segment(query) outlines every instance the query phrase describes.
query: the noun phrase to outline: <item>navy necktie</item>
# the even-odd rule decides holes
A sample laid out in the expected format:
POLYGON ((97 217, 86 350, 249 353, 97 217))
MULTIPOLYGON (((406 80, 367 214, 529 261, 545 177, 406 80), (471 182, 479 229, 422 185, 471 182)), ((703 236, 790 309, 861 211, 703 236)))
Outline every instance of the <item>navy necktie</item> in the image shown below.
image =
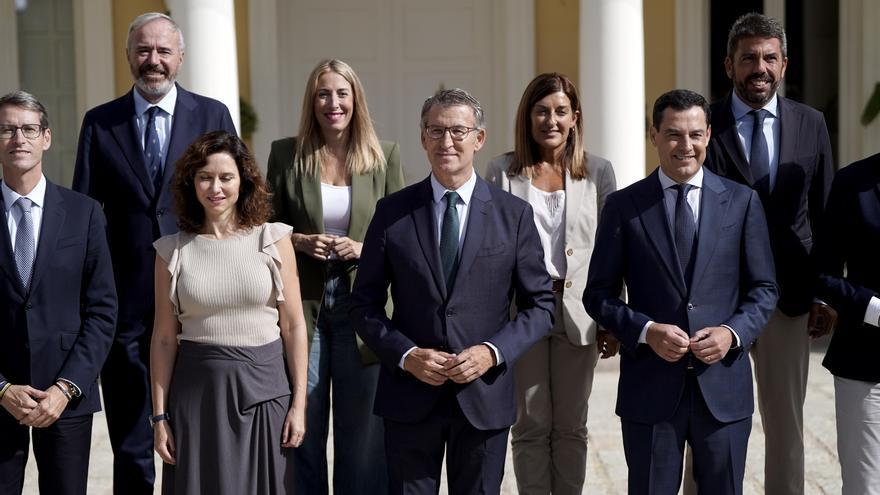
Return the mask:
POLYGON ((16 233, 16 237, 14 249, 14 256, 19 276, 23 286, 26 290, 29 289, 32 275, 35 255, 35 242, 33 220, 31 211, 32 201, 25 197, 21 197, 13 205, 19 209, 21 214, 16 233))
POLYGON ((441 228, 440 249, 441 261, 448 291, 451 288, 458 266, 459 237, 460 233, 460 222, 456 206, 459 198, 459 194, 449 190, 444 196, 447 202, 443 218, 443 222, 441 228))
POLYGON ((687 195, 690 189, 695 187, 689 184, 677 184, 673 186, 677 191, 677 196, 675 210, 675 224, 674 229, 676 250, 678 255, 680 266, 685 277, 685 282, 690 286, 690 280, 693 263, 693 254, 696 237, 696 221, 692 210, 687 200, 687 195))
POLYGON ((750 112, 753 116, 753 127, 750 151, 749 162, 754 181, 754 188, 763 196, 768 196, 770 191, 770 163, 768 145, 763 131, 764 121, 768 113, 765 109, 758 109, 750 112))
POLYGON ((148 109, 148 120, 145 128, 144 147, 144 157, 146 166, 152 183, 157 194, 158 194, 161 184, 161 150, 156 123, 156 117, 161 108, 154 106, 148 109))

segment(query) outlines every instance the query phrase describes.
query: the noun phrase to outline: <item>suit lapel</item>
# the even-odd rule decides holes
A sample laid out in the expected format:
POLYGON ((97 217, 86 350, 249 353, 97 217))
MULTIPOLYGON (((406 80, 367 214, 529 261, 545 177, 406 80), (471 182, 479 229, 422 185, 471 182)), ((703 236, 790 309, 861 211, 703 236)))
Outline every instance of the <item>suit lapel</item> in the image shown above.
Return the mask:
MULTIPOLYGON (((529 188, 531 184, 531 179, 522 175, 518 174, 514 176, 508 176, 510 187, 510 193, 528 202, 529 194, 529 188)), ((506 174, 508 172, 502 172, 506 174)))
POLYGON ((471 199, 471 203, 468 208, 466 231, 458 269, 456 275, 456 283, 458 278, 467 276, 478 252, 483 243, 488 213, 491 208, 491 195, 485 182, 478 177, 471 199))
POLYGON ((668 223, 663 193, 656 169, 638 190, 634 191, 633 197, 637 203, 640 219, 651 243, 657 251, 660 258, 670 277, 683 297, 687 297, 687 287, 679 264, 671 227, 668 223))
POLYGON ((64 224, 66 216, 66 211, 63 206, 63 200, 54 184, 47 181, 46 191, 44 201, 42 222, 40 228, 39 244, 34 263, 34 270, 31 282, 32 289, 38 285, 43 275, 48 269, 48 264, 56 250, 56 244, 59 232, 64 224))
POLYGON ((717 244, 729 205, 729 192, 715 175, 704 168, 703 187, 701 193, 700 213, 696 259, 695 260, 693 278, 691 286, 694 288, 709 264, 717 244))
POLYGON ((155 192, 147 172, 141 144, 142 139, 137 128, 137 118, 135 114, 133 89, 126 95, 125 112, 126 118, 121 118, 111 127, 111 132, 125 157, 134 174, 141 183, 148 196, 152 197, 155 192))
MULTIPOLYGON (((577 226, 582 219, 582 215, 586 215, 591 211, 595 210, 582 211, 582 209, 588 186, 593 183, 588 179, 580 180, 572 180, 570 173, 566 170, 565 177, 565 240, 566 244, 570 244, 569 240, 576 239, 578 235, 577 226)), ((587 217, 587 226, 586 235, 591 236, 595 229, 596 217, 594 215, 587 217)), ((596 199, 593 194, 590 199, 596 199)))
POLYGON ((440 261, 439 242, 437 231, 437 223, 434 217, 433 196, 429 177, 420 184, 421 190, 418 195, 418 204, 414 205, 412 214, 419 243, 439 291, 443 298, 447 297, 446 285, 440 261))
POLYGON ((750 167, 737 132, 736 123, 734 119, 731 105, 732 93, 722 103, 722 110, 717 116, 713 116, 713 131, 717 130, 718 134, 713 134, 713 138, 717 138, 730 157, 732 157, 735 165, 750 186, 754 185, 754 181, 750 167))
MULTIPOLYGON (((193 129, 199 128, 192 119, 197 114, 195 101, 189 93, 177 84, 177 95, 171 129, 163 171, 162 184, 168 184, 172 179, 176 162, 183 154, 187 148, 197 136, 192 134, 193 129)), ((168 189, 164 187, 157 194, 157 196, 168 189)))
MULTIPOLYGON (((780 190, 780 185, 784 185, 789 182, 781 178, 790 168, 782 166, 787 163, 795 163, 796 145, 798 141, 798 135, 802 129, 803 119, 802 115, 794 111, 792 107, 786 103, 786 99, 782 97, 778 97, 778 113, 780 121, 780 137, 775 185, 771 195, 780 190)), ((801 184, 802 180, 799 177, 796 182, 801 184)), ((799 168, 796 172, 800 172, 799 168)))
MULTIPOLYGON (((325 228, 323 220, 323 202, 319 174, 305 173, 299 175, 301 189, 302 199, 314 232, 321 233, 325 233, 325 228)), ((353 186, 352 191, 355 191, 353 186)))
MULTIPOLYGON (((0 260, 0 266, 5 273, 7 278, 11 281, 11 285, 15 287, 22 297, 26 295, 18 275, 18 271, 15 262, 13 249, 8 229, 5 222, 2 229, 0 227, 0 237, 2 244, 0 247, 0 256, 3 256, 0 260)), ((5 201, 0 193, 0 207, 2 207, 2 211, 5 215, 6 209, 5 201)), ((3 219, 8 221, 4 215, 3 219)))
POLYGON ((373 183, 374 173, 368 174, 352 174, 351 181, 351 210, 348 228, 348 236, 353 239, 363 239, 366 228, 374 211, 374 204, 378 199, 373 196, 373 183))

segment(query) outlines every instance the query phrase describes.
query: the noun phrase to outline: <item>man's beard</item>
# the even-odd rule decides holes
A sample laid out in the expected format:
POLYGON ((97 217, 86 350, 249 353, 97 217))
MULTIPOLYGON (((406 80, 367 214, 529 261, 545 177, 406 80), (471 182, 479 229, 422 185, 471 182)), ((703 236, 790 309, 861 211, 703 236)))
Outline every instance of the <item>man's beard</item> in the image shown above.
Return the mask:
POLYGON ((762 74, 753 74, 748 77, 742 82, 737 82, 737 87, 739 95, 748 103, 763 106, 772 99, 778 89, 779 81, 774 78, 767 72, 762 74), (749 83, 754 80, 765 81, 769 84, 769 90, 765 93, 757 93, 749 89, 749 83))
POLYGON ((175 83, 176 78, 176 74, 170 75, 159 65, 149 65, 143 64, 138 71, 138 76, 135 80, 135 85, 145 96, 156 97, 161 97, 167 94, 171 89, 175 83), (165 80, 160 83, 149 83, 144 79, 144 74, 151 71, 161 73, 165 76, 165 80))

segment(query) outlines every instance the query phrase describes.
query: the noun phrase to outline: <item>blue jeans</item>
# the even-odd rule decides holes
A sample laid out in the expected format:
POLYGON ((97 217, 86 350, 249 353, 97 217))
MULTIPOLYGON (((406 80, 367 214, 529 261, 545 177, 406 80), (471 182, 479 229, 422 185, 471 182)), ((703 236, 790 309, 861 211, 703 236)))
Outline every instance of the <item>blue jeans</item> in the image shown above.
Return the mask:
POLYGON ((328 494, 327 443, 332 392, 333 424, 333 487, 336 494, 388 494, 388 486, 384 447, 384 431, 382 418, 374 415, 372 411, 379 371, 379 364, 363 366, 354 332, 349 321, 349 276, 342 270, 331 268, 327 277, 324 298, 310 348, 308 375, 308 392, 306 434, 302 445, 294 451, 296 493, 314 495, 328 494))

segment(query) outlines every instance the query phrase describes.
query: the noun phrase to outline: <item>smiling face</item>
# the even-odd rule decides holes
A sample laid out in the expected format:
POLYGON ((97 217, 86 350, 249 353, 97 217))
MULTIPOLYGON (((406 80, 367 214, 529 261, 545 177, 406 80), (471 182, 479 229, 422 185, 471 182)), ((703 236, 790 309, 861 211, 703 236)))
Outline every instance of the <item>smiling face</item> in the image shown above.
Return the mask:
POLYGON ((578 112, 572 110, 570 100, 564 92, 560 91, 548 95, 535 103, 530 111, 531 137, 543 151, 560 152, 564 149, 572 129, 575 125, 579 116, 578 112))
POLYGON ((706 149, 710 136, 710 130, 706 121, 706 116, 702 108, 698 106, 694 106, 685 110, 665 109, 658 129, 653 126, 649 129, 651 140, 657 149, 661 169, 667 176, 680 183, 684 183, 698 172, 706 156, 706 149))
MULTIPOLYGON (((427 131, 423 129, 421 133, 422 146, 426 151, 434 175, 444 187, 454 190, 468 180, 473 172, 473 161, 475 153, 481 149, 485 140, 485 132, 482 128, 467 133, 462 140, 457 141, 452 138, 451 132, 446 132, 438 139, 434 139, 427 135, 427 131)), ((474 112, 468 105, 455 105, 446 107, 435 105, 426 114, 425 127, 435 127, 450 128, 458 126, 469 128, 474 128, 476 124, 474 112)))
POLYGON ((739 40, 733 56, 725 58, 725 67, 727 75, 733 82, 736 93, 745 102, 753 108, 761 108, 769 102, 775 94, 780 83, 784 78, 787 65, 787 58, 782 55, 780 40, 776 38, 748 37, 739 40))
MULTIPOLYGON (((22 177, 28 174, 41 174, 41 164, 43 152, 49 149, 51 144, 51 133, 48 128, 35 138, 29 139, 24 137, 23 133, 19 128, 10 139, 0 139, 0 163, 3 169, 3 175, 8 178, 13 176, 22 177)), ((17 106, 7 104, 0 107, 0 126, 8 126, 17 127, 25 125, 40 125, 40 112, 28 110, 17 106)))
POLYGON ((163 19, 158 19, 147 23, 132 32, 126 52, 132 75, 135 80, 135 85, 144 98, 154 103, 160 100, 172 87, 176 79, 179 68, 183 61, 183 53, 180 46, 180 35, 169 22, 163 19))
POLYGON ((354 97, 351 84, 341 75, 331 70, 322 74, 317 80, 314 104, 314 114, 324 135, 338 134, 346 131, 351 121, 354 108, 354 97))
POLYGON ((206 219, 210 220, 227 219, 236 214, 236 204, 238 200, 241 180, 236 162, 227 152, 209 155, 204 166, 195 172, 194 177, 195 192, 198 200, 204 208, 206 219))

